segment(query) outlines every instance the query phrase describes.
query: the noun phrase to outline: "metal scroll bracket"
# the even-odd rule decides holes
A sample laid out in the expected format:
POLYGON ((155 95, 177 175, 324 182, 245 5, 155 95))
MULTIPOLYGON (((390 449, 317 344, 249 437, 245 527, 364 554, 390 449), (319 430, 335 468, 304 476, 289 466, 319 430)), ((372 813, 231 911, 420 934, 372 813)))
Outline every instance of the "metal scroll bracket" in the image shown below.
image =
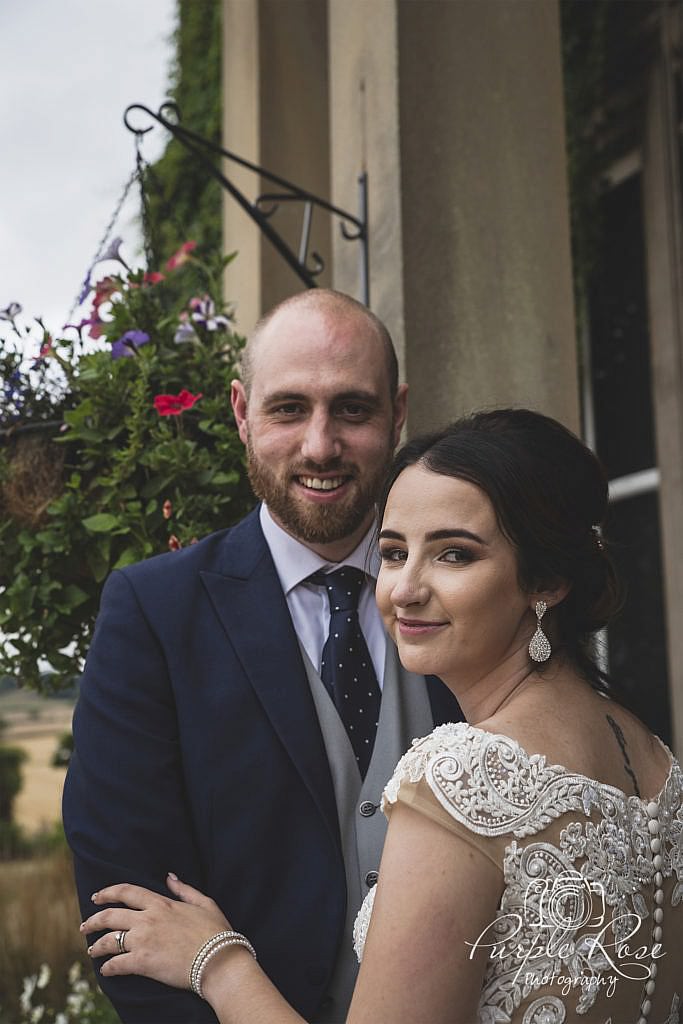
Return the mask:
POLYGON ((363 172, 358 178, 359 198, 358 217, 305 190, 184 127, 176 104, 164 102, 156 113, 143 104, 128 105, 124 113, 124 125, 139 139, 154 128, 153 124, 141 127, 132 123, 131 114, 139 112, 161 125, 190 152, 237 202, 256 224, 307 288, 317 288, 316 278, 324 268, 324 261, 318 252, 309 250, 311 228, 314 208, 318 208, 339 219, 342 237, 349 241, 358 241, 360 246, 359 268, 361 301, 369 307, 369 261, 368 238, 367 173, 363 172), (261 194, 252 202, 236 187, 208 157, 208 153, 214 153, 253 172, 274 185, 277 189, 261 194), (299 246, 296 254, 269 221, 280 203, 302 203, 302 220, 299 246))

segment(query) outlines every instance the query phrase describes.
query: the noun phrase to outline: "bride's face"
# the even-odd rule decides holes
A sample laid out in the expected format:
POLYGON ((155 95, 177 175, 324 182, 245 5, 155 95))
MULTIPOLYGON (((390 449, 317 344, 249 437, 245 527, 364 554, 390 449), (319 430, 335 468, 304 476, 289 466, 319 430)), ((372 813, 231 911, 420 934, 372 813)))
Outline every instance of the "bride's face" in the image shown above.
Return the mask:
POLYGON ((375 595, 386 627, 396 643, 402 663, 408 670, 421 674, 436 674, 446 681, 473 682, 502 666, 528 663, 526 647, 535 627, 530 597, 519 588, 516 553, 499 528, 491 501, 481 489, 466 481, 434 473, 416 464, 401 472, 389 494, 380 535, 381 566, 375 595))

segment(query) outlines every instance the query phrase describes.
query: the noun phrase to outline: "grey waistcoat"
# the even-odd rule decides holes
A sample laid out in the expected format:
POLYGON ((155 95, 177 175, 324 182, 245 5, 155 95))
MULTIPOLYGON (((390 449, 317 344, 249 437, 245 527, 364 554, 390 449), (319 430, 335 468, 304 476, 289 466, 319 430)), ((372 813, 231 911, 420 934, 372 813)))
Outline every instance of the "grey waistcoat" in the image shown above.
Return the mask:
POLYGON ((331 771, 338 815, 347 883, 347 912, 343 937, 324 1008, 314 1024, 337 1024, 345 1021, 358 969, 352 945, 353 924, 363 899, 376 879, 387 823, 379 808, 382 793, 399 759, 415 738, 432 732, 434 724, 424 677, 407 672, 400 664, 395 645, 388 638, 379 724, 371 762, 365 779, 361 781, 354 754, 344 726, 322 681, 302 648, 302 654, 318 716, 331 771))

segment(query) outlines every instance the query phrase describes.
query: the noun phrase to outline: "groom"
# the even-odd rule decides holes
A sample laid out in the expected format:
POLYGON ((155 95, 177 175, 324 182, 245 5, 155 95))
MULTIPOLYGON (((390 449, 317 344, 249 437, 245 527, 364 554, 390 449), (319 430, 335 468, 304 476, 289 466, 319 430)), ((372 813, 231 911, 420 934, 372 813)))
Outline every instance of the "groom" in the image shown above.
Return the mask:
MULTIPOLYGON (((169 869, 211 895, 255 947, 261 964, 283 994, 309 1022, 344 1021, 356 971, 350 932, 361 901, 376 880, 386 823, 378 808, 382 789, 411 739, 460 714, 452 696, 438 681, 409 675, 398 663, 395 647, 386 637, 372 596, 377 567, 372 551, 375 500, 406 415, 406 385, 398 385, 396 357, 387 329, 373 314, 345 294, 315 289, 287 299, 259 323, 244 352, 242 380, 233 382, 231 399, 239 433, 247 451, 250 482, 262 504, 235 527, 213 534, 194 546, 113 573, 106 586, 74 720, 75 750, 64 789, 64 823, 74 855, 82 912, 90 913, 89 894, 108 883, 131 881, 163 892, 169 869)), ((133 976, 101 981, 125 1024, 183 1024, 215 1020, 210 1008, 193 995, 133 976)))

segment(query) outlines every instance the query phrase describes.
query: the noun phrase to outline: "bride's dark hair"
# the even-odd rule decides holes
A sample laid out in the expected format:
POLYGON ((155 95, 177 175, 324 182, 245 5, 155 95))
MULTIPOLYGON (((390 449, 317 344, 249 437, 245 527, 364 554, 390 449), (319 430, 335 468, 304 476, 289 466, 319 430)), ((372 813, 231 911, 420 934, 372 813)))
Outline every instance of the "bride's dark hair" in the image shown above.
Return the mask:
POLYGON ((554 623, 554 645, 561 647, 588 681, 598 689, 607 690, 608 679, 596 662, 592 636, 605 625, 621 604, 620 591, 602 530, 609 498, 605 472, 595 455, 567 428, 547 416, 526 409, 501 409, 471 414, 439 431, 413 439, 396 454, 380 503, 380 521, 391 486, 403 470, 416 463, 437 474, 460 478, 478 486, 491 500, 500 529, 517 551, 519 584, 525 591, 539 590, 562 581, 570 584, 569 594, 551 612, 554 623))

